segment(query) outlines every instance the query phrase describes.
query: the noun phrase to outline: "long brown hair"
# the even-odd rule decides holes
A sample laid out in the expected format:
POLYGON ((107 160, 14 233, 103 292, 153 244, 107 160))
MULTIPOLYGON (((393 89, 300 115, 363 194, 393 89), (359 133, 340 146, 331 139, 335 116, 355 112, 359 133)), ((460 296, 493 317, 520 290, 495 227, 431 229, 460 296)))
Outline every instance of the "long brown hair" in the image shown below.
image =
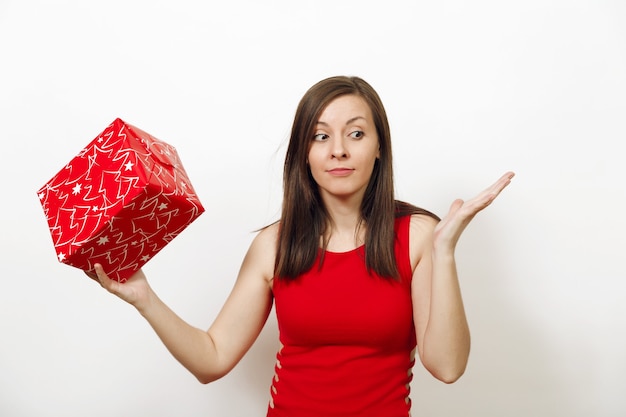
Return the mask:
POLYGON ((307 158, 317 121, 322 112, 329 103, 340 96, 355 95, 364 99, 371 111, 379 140, 380 156, 376 161, 360 209, 361 221, 366 225, 365 244, 365 262, 368 269, 383 277, 398 277, 398 272, 394 255, 394 220, 397 215, 420 213, 438 217, 427 211, 395 200, 390 130, 386 112, 378 94, 367 82, 358 77, 336 76, 322 80, 311 87, 303 96, 297 108, 286 153, 283 176, 284 193, 275 268, 275 277, 292 280, 312 267, 319 252, 320 237, 324 236, 329 223, 329 217, 307 163, 307 158))

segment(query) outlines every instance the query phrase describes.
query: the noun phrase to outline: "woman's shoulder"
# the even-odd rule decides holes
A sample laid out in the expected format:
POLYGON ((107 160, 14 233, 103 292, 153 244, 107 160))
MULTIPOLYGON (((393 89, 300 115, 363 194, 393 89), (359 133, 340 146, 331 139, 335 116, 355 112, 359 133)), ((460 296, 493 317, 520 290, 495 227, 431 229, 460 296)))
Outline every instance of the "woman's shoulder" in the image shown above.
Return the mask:
POLYGON ((430 222, 434 221, 436 223, 440 220, 439 216, 428 210, 403 201, 395 200, 395 217, 398 218, 411 216, 411 219, 423 219, 423 221, 430 222))
POLYGON ((260 229, 252 240, 244 261, 246 264, 253 265, 256 270, 262 273, 266 280, 269 281, 273 278, 277 249, 277 243, 279 227, 278 221, 260 229))
POLYGON ((410 214, 410 227, 412 238, 416 233, 422 235, 426 234, 430 235, 435 227, 438 223, 439 219, 431 216, 427 214, 420 213, 410 214))
POLYGON ((424 254, 431 246, 434 230, 440 219, 437 215, 430 211, 404 202, 397 202, 396 207, 396 219, 408 222, 408 232, 409 248, 412 268, 414 269, 424 254))
POLYGON ((276 221, 258 230, 256 235, 252 242, 252 246, 260 246, 268 250, 272 249, 275 254, 278 239, 280 225, 280 221, 276 221))

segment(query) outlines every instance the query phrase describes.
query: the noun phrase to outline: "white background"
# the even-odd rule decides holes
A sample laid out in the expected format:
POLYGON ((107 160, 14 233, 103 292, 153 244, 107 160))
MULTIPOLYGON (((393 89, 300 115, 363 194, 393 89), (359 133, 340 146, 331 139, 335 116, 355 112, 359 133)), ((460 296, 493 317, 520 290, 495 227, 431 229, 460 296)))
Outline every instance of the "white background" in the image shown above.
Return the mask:
POLYGON ((618 0, 432 1, 134 1, 0 1, 1 244, 0 249, 0 416, 265 416, 278 336, 273 316, 254 347, 233 372, 214 384, 201 385, 171 357, 135 309, 106 293, 77 270, 58 263, 36 191, 117 116, 175 146, 207 211, 144 268, 154 288, 176 312, 195 326, 208 327, 227 296, 254 231, 279 217, 282 161, 295 106, 306 89, 320 79, 336 74, 361 75, 379 91, 389 114, 394 139, 397 197, 444 214, 453 198, 470 198, 509 169, 518 173, 512 185, 467 228, 456 253, 473 337, 472 354, 466 374, 453 386, 437 382, 418 363, 412 388, 413 416, 623 416, 626 412, 626 298, 623 146, 626 130, 626 3, 618 0))

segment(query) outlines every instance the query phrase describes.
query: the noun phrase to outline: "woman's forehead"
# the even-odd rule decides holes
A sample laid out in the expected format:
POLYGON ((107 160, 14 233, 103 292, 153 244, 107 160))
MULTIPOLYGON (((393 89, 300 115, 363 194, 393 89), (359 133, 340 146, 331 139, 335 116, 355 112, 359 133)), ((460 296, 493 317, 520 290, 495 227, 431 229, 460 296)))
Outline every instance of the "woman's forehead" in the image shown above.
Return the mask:
POLYGON ((364 122, 368 123, 372 121, 372 111, 368 104, 361 96, 351 94, 338 97, 329 102, 320 114, 316 123, 329 125, 340 123, 349 124, 357 121, 362 123, 364 122))

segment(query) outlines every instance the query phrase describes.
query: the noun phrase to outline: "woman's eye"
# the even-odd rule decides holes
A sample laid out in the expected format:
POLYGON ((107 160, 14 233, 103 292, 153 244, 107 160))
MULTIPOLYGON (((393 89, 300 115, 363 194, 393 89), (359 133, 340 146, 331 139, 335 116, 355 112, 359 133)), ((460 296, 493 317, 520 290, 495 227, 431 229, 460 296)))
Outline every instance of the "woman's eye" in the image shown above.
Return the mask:
POLYGON ((313 139, 316 141, 322 141, 327 139, 328 137, 328 135, 323 133, 318 133, 320 134, 315 134, 313 139))
POLYGON ((364 136, 364 132, 362 131, 353 131, 355 132, 351 132, 349 136, 355 139, 359 139, 363 137, 364 136))

